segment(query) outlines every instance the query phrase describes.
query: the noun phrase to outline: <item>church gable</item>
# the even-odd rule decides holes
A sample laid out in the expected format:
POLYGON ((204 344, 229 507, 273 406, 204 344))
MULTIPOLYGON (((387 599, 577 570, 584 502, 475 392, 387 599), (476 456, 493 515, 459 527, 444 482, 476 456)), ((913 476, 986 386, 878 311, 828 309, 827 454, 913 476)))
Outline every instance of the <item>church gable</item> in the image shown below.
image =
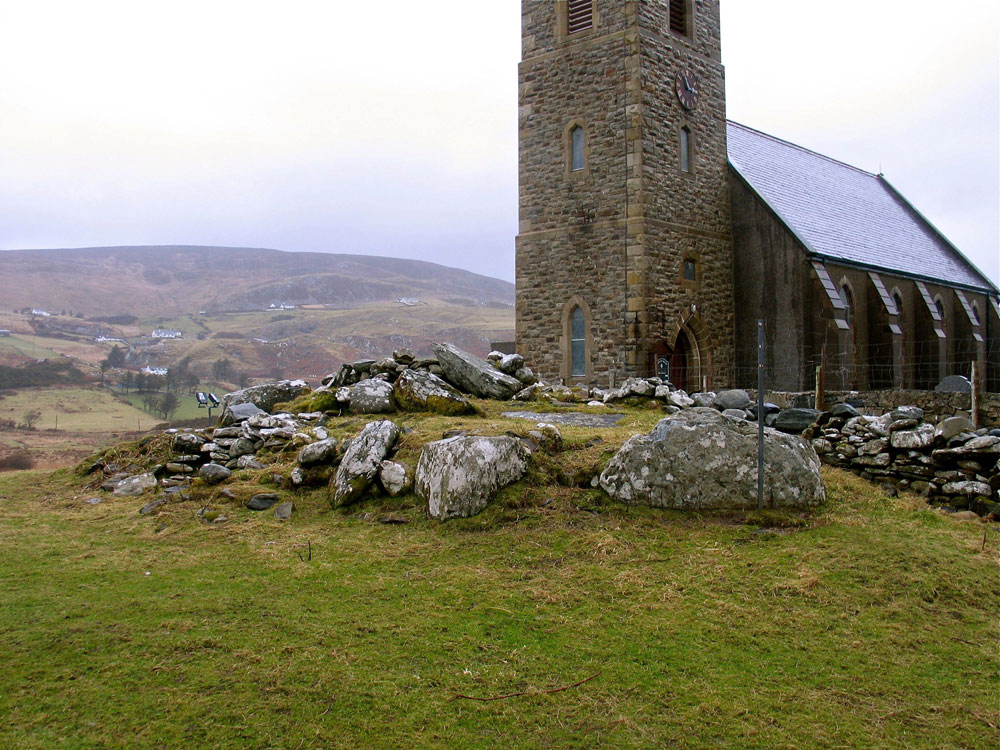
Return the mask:
POLYGON ((810 253, 833 261, 874 268, 989 292, 997 289, 973 266, 882 177, 871 174, 730 121, 728 125, 728 153, 731 167, 796 236, 810 253))

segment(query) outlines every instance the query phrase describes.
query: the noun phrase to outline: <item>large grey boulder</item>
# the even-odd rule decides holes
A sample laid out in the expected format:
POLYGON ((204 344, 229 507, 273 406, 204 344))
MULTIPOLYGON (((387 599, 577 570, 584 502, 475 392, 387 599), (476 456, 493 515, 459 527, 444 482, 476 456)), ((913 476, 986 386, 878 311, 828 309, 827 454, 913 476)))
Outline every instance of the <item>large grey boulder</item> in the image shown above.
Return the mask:
POLYGON ((403 372, 397 380, 394 387, 394 397, 400 409, 406 411, 425 411, 447 415, 461 415, 475 413, 475 408, 463 395, 441 378, 429 372, 408 369, 403 372))
POLYGON ((301 380, 284 380, 251 387, 226 394, 222 399, 223 421, 226 422, 226 412, 233 406, 249 403, 266 412, 270 412, 276 404, 293 400, 309 390, 308 384, 301 380))
POLYGON ((781 411, 778 415, 774 423, 774 428, 782 432, 793 434, 800 434, 811 426, 823 413, 819 410, 808 408, 789 408, 781 411))
POLYGON ((396 411, 395 403, 393 397, 393 385, 383 380, 367 379, 359 382, 350 388, 350 411, 355 414, 378 414, 391 413, 396 411))
POLYGON ((524 387, 521 382, 451 344, 434 345, 434 351, 446 379, 466 391, 478 397, 499 400, 508 400, 524 387))
MULTIPOLYGON (((635 436, 625 443, 600 476, 600 486, 614 499, 623 503, 692 510, 755 508, 757 503, 757 424, 728 419, 714 409, 693 408, 661 421, 648 435, 635 436)), ((801 438, 765 429, 765 507, 813 507, 825 501, 825 489, 819 473, 820 461, 814 449, 801 438)))
POLYGON ((382 461, 386 459, 400 435, 400 428, 390 420, 382 420, 366 425, 358 436, 352 440, 331 483, 329 496, 331 507, 336 508, 360 500, 368 491, 381 466, 382 461))
POLYGON ((416 471, 415 490, 418 497, 428 502, 429 516, 440 520, 473 516, 484 510, 502 488, 520 479, 527 469, 527 452, 520 441, 513 437, 504 436, 494 437, 460 436, 426 444, 421 452, 416 471))

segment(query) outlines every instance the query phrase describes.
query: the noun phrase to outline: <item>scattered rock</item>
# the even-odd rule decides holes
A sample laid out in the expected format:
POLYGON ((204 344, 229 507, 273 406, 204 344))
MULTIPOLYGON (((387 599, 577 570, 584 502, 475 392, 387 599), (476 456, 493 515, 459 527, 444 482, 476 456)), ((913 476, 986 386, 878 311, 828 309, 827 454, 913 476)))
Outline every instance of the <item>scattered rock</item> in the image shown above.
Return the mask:
POLYGON ((394 387, 394 396, 400 408, 406 411, 425 411, 446 415, 462 415, 475 413, 475 407, 460 393, 441 378, 429 372, 413 370, 406 370, 400 375, 394 387))
POLYGON ((230 478, 232 472, 224 466, 214 463, 208 463, 201 467, 199 471, 199 476, 206 484, 213 485, 223 482, 230 478))
POLYGON ((226 416, 234 406, 244 404, 251 404, 266 412, 270 412, 277 403, 293 401, 310 390, 308 386, 303 380, 283 380, 250 387, 226 394, 223 398, 222 404, 223 424, 227 423, 226 416))
POLYGON ((286 502, 277 506, 274 510, 274 516, 279 520, 289 520, 295 510, 295 506, 293 502, 286 502))
POLYGON ((155 512, 162 507, 167 504, 168 500, 167 496, 162 495, 145 504, 142 508, 139 509, 138 513, 142 515, 149 515, 155 512))
POLYGON ((807 408, 792 408, 783 410, 778 414, 774 424, 774 429, 790 434, 800 434, 811 426, 822 414, 819 410, 807 408))
POLYGON ((400 435, 399 427, 390 420, 383 420, 366 425, 358 436, 352 440, 331 483, 330 502, 334 509, 361 499, 368 491, 382 463, 392 449, 400 435))
POLYGON ((935 388, 935 392, 942 393, 952 392, 959 393, 971 393, 972 387, 971 383, 967 378, 957 375, 952 375, 944 378, 935 388))
POLYGON ((386 460, 381 463, 379 471, 379 480, 383 488, 390 497, 398 497, 411 491, 414 484, 414 473, 412 468, 400 462, 386 460))
MULTIPOLYGON (((600 486, 619 502, 682 509, 749 509, 757 506, 757 426, 747 422, 728 419, 713 409, 695 408, 663 420, 648 434, 631 438, 612 459, 600 477, 600 486)), ((809 507, 825 501, 825 489, 819 474, 820 462, 814 450, 801 439, 768 428, 765 432, 765 507, 809 507)))
POLYGON ((327 438, 308 445, 300 451, 297 457, 298 464, 307 467, 324 464, 333 463, 336 459, 338 451, 338 444, 336 440, 331 438, 327 438))
POLYGON ((145 473, 140 475, 123 479, 116 484, 113 489, 113 495, 119 497, 138 497, 148 490, 155 489, 158 485, 156 477, 151 473, 145 473))
POLYGON ((439 344, 434 346, 434 351, 445 377, 452 383, 478 397, 499 400, 509 400, 512 396, 523 388, 523 384, 515 378, 505 374, 483 361, 459 349, 451 344, 439 344))
POLYGON ((442 520, 461 517, 471 517, 481 512, 502 488, 520 479, 527 469, 527 457, 525 449, 517 439, 508 436, 490 437, 469 436, 452 438, 427 444, 423 447, 417 467, 415 487, 417 495, 428 503, 428 512, 431 517, 442 520))
POLYGON ((729 409, 747 410, 753 403, 746 391, 741 389, 732 389, 719 392, 715 397, 712 404, 717 410, 722 411, 729 409))
POLYGON ((262 511, 267 510, 276 504, 279 500, 277 493, 260 493, 252 496, 245 506, 247 510, 256 511, 262 511))
POLYGON ((393 385, 387 381, 374 379, 365 379, 352 386, 350 393, 350 412, 356 414, 379 414, 392 413, 396 411, 396 407, 393 396, 393 385))

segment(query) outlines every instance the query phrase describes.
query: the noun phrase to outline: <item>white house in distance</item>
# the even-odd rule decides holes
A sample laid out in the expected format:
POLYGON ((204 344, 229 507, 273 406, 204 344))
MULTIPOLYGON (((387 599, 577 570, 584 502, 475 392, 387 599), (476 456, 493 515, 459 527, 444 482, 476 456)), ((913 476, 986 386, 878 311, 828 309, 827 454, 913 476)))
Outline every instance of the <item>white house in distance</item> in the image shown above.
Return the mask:
POLYGON ((151 334, 152 338, 161 339, 179 339, 183 338, 183 332, 175 329, 154 329, 151 334))

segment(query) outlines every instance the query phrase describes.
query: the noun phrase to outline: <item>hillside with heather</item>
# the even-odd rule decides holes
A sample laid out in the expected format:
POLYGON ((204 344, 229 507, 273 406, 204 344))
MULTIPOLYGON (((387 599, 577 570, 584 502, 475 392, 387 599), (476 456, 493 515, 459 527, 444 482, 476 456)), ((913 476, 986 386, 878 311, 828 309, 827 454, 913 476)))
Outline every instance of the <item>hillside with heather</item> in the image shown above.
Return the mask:
POLYGON ((385 257, 319 253, 294 253, 268 249, 185 246, 130 246, 75 249, 17 250, 0 252, 0 281, 5 309, 35 308, 78 311, 86 316, 117 314, 141 317, 168 316, 197 312, 241 312, 283 305, 326 305, 340 307, 405 298, 431 298, 490 305, 512 305, 515 287, 508 282, 428 262, 385 257))

